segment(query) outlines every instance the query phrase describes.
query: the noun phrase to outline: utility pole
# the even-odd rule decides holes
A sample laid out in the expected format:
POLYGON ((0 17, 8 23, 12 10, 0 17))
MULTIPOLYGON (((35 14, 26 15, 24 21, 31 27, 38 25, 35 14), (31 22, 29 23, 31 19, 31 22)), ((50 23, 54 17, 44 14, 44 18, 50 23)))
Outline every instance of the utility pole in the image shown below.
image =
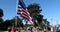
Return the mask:
POLYGON ((51 23, 53 27, 53 18, 51 18, 51 23))
POLYGON ((59 25, 57 20, 56 22, 56 26, 58 29, 58 25, 59 25))
POLYGON ((51 28, 51 32, 53 32, 53 18, 51 18, 51 22, 52 26, 51 28))

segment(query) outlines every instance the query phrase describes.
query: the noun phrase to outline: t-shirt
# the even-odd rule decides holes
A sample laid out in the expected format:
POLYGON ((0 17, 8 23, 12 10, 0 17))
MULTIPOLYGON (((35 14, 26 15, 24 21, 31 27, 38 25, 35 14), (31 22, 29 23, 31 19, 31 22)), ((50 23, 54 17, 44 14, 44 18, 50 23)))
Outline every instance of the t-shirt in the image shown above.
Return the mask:
POLYGON ((30 30, 30 27, 27 27, 27 30, 30 30))
POLYGON ((51 31, 53 31, 53 27, 51 27, 51 31))

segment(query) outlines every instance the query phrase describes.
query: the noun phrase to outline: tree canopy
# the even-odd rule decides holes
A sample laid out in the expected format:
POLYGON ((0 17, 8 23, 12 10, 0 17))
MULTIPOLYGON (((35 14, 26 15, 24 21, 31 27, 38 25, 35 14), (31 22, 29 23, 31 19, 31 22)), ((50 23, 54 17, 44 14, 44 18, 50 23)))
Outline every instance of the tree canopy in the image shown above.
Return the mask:
POLYGON ((0 17, 4 16, 3 15, 3 11, 0 7, 0 17))
POLYGON ((39 25, 42 21, 43 17, 44 16, 40 14, 42 10, 40 6, 38 4, 34 3, 29 5, 28 6, 27 8, 33 20, 35 26, 36 26, 38 22, 39 25), (36 20, 37 20, 37 21, 36 22, 36 20))
POLYGON ((38 4, 34 3, 29 5, 28 5, 27 9, 28 9, 30 14, 34 14, 32 13, 36 14, 41 13, 42 9, 41 8, 38 4))

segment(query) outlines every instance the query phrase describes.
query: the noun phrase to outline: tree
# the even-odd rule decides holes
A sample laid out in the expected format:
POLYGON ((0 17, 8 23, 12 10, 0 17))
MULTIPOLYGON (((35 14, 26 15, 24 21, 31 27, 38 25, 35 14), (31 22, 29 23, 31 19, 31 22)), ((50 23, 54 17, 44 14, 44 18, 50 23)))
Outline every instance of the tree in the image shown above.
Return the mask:
POLYGON ((3 15, 3 11, 0 7, 0 25, 3 21, 2 17, 3 15))
POLYGON ((3 24, 3 20, 4 19, 0 18, 0 30, 2 30, 3 24))
POLYGON ((19 27, 23 27, 24 26, 22 20, 22 19, 17 16, 17 24, 19 27))
POLYGON ((9 21, 13 24, 12 25, 18 26, 19 28, 19 26, 22 27, 23 27, 22 19, 21 19, 17 16, 14 17, 14 18, 9 21))
POLYGON ((0 24, 3 23, 3 19, 1 17, 0 20, 0 24))
POLYGON ((11 24, 10 20, 7 20, 3 22, 4 27, 12 26, 12 22, 11 24))
POLYGON ((34 14, 32 13, 36 14, 39 14, 42 10, 40 6, 38 4, 34 3, 35 4, 31 4, 26 8, 28 9, 30 14, 34 14))
POLYGON ((2 20, 3 12, 3 11, 0 7, 0 30, 2 30, 3 24, 3 18, 2 20))
POLYGON ((33 20, 35 27, 38 22, 39 24, 39 26, 41 21, 42 23, 43 15, 40 14, 42 10, 40 6, 38 4, 34 3, 35 4, 30 4, 27 8, 33 20), (37 20, 37 21, 36 22, 36 20, 37 20))
POLYGON ((47 26, 48 30, 50 30, 50 23, 51 22, 47 21, 47 19, 43 19, 43 26, 47 26))
POLYGON ((0 7, 0 17, 4 16, 3 15, 3 11, 0 7))
POLYGON ((44 24, 43 22, 43 24, 49 26, 50 22, 49 24, 49 21, 46 20, 48 19, 43 19, 44 24))
POLYGON ((7 28, 10 26, 12 26, 12 23, 10 23, 10 20, 7 20, 3 22, 2 30, 9 30, 7 28))

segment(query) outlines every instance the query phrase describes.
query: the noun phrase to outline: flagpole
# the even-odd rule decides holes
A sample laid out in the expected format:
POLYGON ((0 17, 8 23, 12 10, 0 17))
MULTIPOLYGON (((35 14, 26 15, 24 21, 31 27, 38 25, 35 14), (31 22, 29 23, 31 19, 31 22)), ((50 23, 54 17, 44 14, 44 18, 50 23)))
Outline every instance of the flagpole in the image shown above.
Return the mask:
POLYGON ((17 25, 17 14, 18 4, 18 0, 16 0, 16 11, 15 22, 15 28, 17 25))
POLYGON ((17 25, 17 16, 15 16, 15 28, 17 25))
POLYGON ((16 11, 15 22, 15 29, 17 25, 17 10, 18 4, 18 0, 16 0, 16 11))

